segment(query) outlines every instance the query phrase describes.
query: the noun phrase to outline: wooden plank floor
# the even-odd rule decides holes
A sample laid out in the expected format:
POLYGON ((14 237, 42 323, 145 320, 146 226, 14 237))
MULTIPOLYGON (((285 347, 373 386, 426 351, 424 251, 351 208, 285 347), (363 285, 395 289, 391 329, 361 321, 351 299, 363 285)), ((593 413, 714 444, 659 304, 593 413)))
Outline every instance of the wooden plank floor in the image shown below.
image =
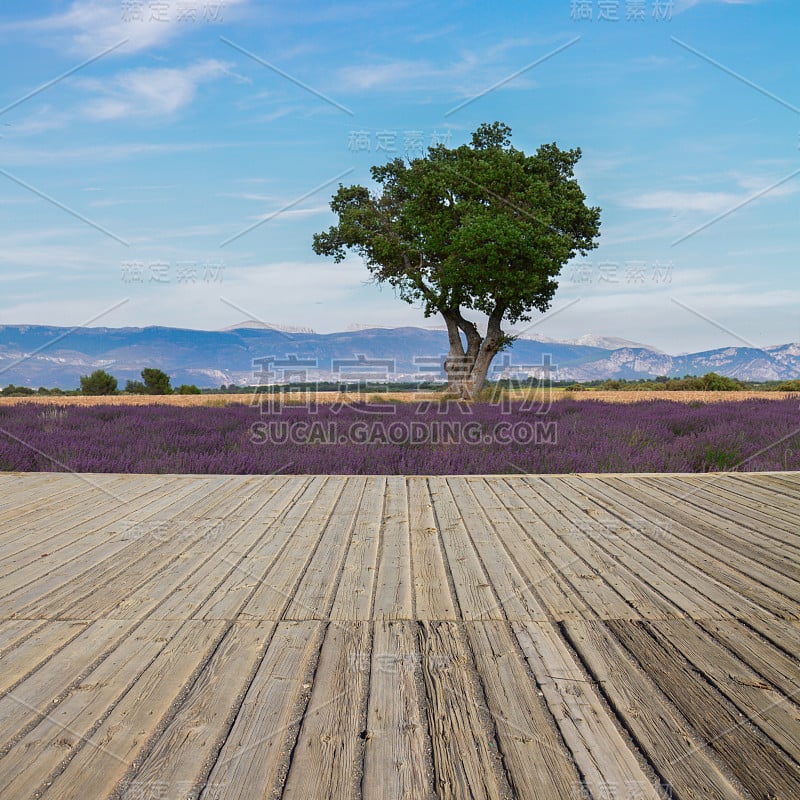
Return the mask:
POLYGON ((0 797, 250 800, 257 798, 533 798, 537 800, 800 799, 800 473, 701 475, 624 475, 501 477, 151 476, 0 474, 0 797))

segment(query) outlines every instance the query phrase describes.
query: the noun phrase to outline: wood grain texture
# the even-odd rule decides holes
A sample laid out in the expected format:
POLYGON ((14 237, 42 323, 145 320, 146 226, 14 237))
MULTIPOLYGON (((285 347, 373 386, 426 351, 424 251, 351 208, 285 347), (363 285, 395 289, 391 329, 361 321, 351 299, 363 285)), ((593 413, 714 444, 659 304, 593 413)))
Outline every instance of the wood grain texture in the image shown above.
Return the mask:
POLYGON ((0 796, 129 800, 146 798, 416 800, 459 798, 562 800, 770 800, 800 797, 800 660, 800 473, 700 475, 435 476, 211 476, 0 474, 0 796))

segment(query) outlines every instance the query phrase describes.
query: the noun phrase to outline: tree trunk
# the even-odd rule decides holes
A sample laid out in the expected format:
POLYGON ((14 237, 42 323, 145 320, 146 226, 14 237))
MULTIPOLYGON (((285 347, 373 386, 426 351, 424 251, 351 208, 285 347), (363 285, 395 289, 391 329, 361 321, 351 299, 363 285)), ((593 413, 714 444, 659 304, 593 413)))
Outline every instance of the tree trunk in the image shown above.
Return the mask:
POLYGON ((496 306, 489 318, 486 337, 482 337, 474 323, 464 318, 458 309, 442 310, 442 314, 447 325, 450 348, 444 365, 448 381, 448 391, 460 399, 475 399, 484 386, 490 365, 496 354, 500 351, 504 337, 501 325, 505 307, 496 306), (462 331, 467 339, 467 347, 466 352, 461 336, 462 331))
POLYGON ((452 311, 441 311, 447 326, 449 342, 449 351, 444 363, 444 366, 448 381, 448 392, 460 398, 464 397, 463 393, 465 380, 471 371, 474 360, 470 360, 465 351, 461 337, 461 333, 456 314, 452 311))
POLYGON ((471 380, 473 395, 477 396, 484 387, 489 368, 492 361, 501 348, 504 340, 504 336, 501 326, 502 318, 506 309, 496 306, 489 318, 487 326, 487 333, 482 342, 472 368, 471 380))

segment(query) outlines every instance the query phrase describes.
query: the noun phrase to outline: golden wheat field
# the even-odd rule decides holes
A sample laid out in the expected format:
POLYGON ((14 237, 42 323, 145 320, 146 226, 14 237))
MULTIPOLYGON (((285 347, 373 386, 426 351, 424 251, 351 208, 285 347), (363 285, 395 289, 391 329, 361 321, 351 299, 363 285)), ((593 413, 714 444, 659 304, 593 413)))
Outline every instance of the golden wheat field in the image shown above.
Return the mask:
MULTIPOLYGON (((73 405, 84 406, 104 404, 123 405, 135 405, 216 406, 253 403, 254 397, 249 394, 220 394, 180 395, 167 395, 59 396, 0 397, 0 405, 20 403, 35 403, 47 405, 73 405)), ((593 390, 575 391, 553 388, 550 397, 554 400, 568 398, 579 400, 597 400, 621 403, 630 403, 645 400, 671 400, 681 402, 716 402, 730 400, 745 400, 757 398, 778 400, 790 397, 792 393, 773 391, 613 391, 593 390)), ((381 395, 331 392, 299 393, 283 396, 284 402, 301 404, 312 397, 319 403, 348 402, 363 402, 379 397, 384 401, 413 402, 436 399, 441 396, 435 392, 389 392, 381 395)), ((506 394, 513 400, 541 401, 545 395, 516 391, 506 394)))

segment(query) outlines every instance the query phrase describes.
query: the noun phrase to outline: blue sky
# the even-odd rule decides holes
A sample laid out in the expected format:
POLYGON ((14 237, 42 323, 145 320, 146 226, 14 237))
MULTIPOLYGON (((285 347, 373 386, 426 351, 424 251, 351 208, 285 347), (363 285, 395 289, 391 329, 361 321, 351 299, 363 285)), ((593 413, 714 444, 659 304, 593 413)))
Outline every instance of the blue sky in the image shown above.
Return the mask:
POLYGON ((225 328, 248 318, 328 332, 359 325, 439 325, 368 280, 368 272, 356 256, 340 265, 312 254, 311 236, 335 222, 327 204, 338 183, 368 183, 370 165, 395 157, 420 155, 430 143, 463 144, 481 122, 500 120, 512 127, 514 145, 529 153, 545 141, 583 149, 577 175, 590 203, 603 208, 600 248, 564 267, 551 311, 534 317, 529 332, 560 339, 600 333, 645 342, 670 352, 800 341, 800 282, 797 277, 800 179, 800 58, 796 42, 800 10, 793 0, 618 0, 474 3, 458 2, 333 3, 177 0, 78 0, 4 4, 0 12, 3 77, 0 93, 0 259, 0 323, 225 328))

